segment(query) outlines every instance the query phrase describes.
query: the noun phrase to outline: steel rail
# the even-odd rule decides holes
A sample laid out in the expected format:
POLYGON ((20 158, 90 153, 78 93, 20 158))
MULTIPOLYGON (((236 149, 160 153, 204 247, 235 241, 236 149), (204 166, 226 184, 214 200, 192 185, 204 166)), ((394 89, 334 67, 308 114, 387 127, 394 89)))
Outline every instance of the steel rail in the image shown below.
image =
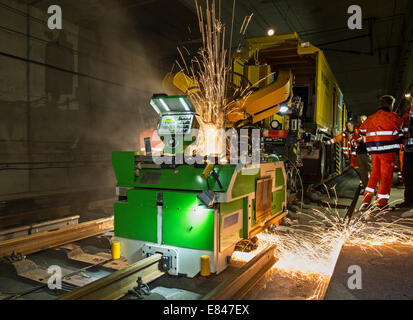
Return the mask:
POLYGON ((238 300, 243 298, 248 292, 277 261, 274 252, 277 245, 272 245, 261 252, 245 265, 235 274, 226 280, 202 298, 202 300, 238 300))
POLYGON ((137 286, 137 281, 139 277, 142 278, 143 283, 147 283, 161 276, 166 273, 159 270, 159 262, 162 258, 162 254, 155 254, 137 262, 126 268, 113 273, 84 286, 67 293, 57 298, 57 300, 118 300, 127 294, 127 292, 137 286))
POLYGON ((13 254, 20 254, 25 255, 51 248, 75 241, 87 238, 107 232, 113 231, 114 227, 114 217, 106 218, 89 221, 78 224, 60 228, 60 229, 52 231, 38 233, 18 238, 6 240, 0 242, 0 260, 10 256, 13 254))

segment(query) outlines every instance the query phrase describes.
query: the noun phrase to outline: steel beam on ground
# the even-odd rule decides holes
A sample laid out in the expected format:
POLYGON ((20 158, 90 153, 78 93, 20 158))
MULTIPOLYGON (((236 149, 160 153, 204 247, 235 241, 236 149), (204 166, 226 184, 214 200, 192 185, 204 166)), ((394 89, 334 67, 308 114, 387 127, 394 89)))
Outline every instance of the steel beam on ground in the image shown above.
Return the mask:
POLYGON ((147 283, 161 276, 166 273, 159 270, 159 262, 162 258, 162 254, 155 254, 139 261, 124 269, 115 272, 109 275, 57 298, 57 300, 117 300, 121 298, 130 290, 137 286, 137 281, 140 276, 142 279, 143 283, 147 283))
POLYGON ((68 226, 54 231, 42 232, 14 239, 6 240, 0 242, 0 259, 8 257, 13 254, 20 254, 25 255, 51 248, 75 241, 87 238, 107 232, 113 231, 114 225, 114 221, 113 216, 109 218, 99 219, 85 222, 75 225, 68 226))

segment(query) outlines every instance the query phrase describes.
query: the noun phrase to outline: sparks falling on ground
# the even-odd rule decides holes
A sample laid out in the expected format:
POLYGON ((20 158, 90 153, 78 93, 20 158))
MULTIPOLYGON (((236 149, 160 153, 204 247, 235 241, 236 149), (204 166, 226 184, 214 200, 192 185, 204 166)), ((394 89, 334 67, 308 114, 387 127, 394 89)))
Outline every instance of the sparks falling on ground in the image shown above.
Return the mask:
POLYGON ((343 244, 360 246, 364 250, 375 250, 378 254, 383 246, 388 247, 394 244, 413 246, 413 236, 412 219, 401 219, 391 222, 386 222, 384 218, 389 211, 378 211, 372 205, 367 211, 360 215, 356 215, 349 221, 341 217, 337 209, 329 206, 320 209, 313 209, 313 213, 299 213, 307 220, 305 224, 299 224, 286 227, 279 227, 272 231, 267 231, 258 235, 259 247, 254 252, 234 252, 233 257, 236 260, 248 261, 264 248, 272 244, 277 244, 275 256, 279 259, 270 272, 269 278, 273 272, 285 272, 292 278, 313 280, 316 284, 315 291, 309 299, 319 299, 323 298, 343 244), (375 216, 375 222, 365 222, 365 218, 371 215, 375 216))

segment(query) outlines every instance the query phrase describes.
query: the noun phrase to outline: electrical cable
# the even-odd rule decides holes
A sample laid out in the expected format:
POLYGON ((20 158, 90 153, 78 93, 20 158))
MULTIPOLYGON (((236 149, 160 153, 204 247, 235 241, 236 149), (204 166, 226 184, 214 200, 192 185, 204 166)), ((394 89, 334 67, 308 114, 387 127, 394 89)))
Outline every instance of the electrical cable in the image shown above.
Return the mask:
POLYGON ((72 74, 80 77, 84 77, 90 79, 103 82, 109 84, 141 92, 145 92, 145 93, 149 92, 149 91, 141 89, 124 84, 109 80, 101 78, 67 69, 56 66, 38 61, 26 58, 21 57, 1 51, 0 50, 0 55, 3 56, 14 59, 37 65, 38 65, 56 70, 63 72, 72 74))

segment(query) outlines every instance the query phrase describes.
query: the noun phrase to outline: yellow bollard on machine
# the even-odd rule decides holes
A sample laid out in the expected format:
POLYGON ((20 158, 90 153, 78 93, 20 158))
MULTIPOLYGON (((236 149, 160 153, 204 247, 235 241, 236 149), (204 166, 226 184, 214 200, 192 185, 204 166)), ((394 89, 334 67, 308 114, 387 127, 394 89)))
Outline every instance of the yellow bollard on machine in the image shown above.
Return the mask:
POLYGON ((201 268, 200 275, 203 276, 210 276, 210 256, 208 255, 202 255, 201 258, 201 268))
POLYGON ((111 249, 112 253, 112 259, 119 259, 120 257, 120 242, 118 241, 112 241, 111 249))

